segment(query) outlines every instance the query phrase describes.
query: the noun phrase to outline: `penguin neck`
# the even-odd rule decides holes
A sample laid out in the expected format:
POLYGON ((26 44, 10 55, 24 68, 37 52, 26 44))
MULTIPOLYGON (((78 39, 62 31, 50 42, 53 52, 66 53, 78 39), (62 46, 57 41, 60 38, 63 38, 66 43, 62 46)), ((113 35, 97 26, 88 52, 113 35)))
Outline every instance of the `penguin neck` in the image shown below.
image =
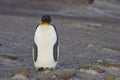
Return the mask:
POLYGON ((44 26, 48 26, 51 25, 47 22, 42 22, 41 25, 44 26))

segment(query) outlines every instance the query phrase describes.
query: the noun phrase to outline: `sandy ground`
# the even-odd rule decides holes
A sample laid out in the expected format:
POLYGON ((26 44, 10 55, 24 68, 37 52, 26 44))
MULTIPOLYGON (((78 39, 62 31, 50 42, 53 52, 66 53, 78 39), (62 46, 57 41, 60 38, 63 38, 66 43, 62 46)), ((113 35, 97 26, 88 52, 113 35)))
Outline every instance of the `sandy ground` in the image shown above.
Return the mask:
MULTIPOLYGON (((14 55, 18 57, 18 59, 16 60, 8 60, 0 58, 0 78, 4 80, 8 80, 8 78, 11 78, 12 73, 17 70, 23 68, 29 70, 29 79, 34 80, 36 80, 38 74, 34 67, 32 59, 32 57, 33 37, 36 25, 40 23, 40 19, 42 15, 46 13, 51 15, 53 21, 52 22, 56 27, 58 32, 59 38, 60 52, 60 56, 57 68, 57 70, 70 69, 75 69, 83 65, 93 65, 92 63, 99 60, 110 60, 114 63, 120 64, 120 22, 119 24, 120 18, 120 7, 117 3, 115 5, 111 3, 95 1, 95 3, 90 5, 80 5, 80 9, 78 4, 76 5, 72 5, 72 2, 67 2, 70 4, 64 3, 60 3, 57 5, 51 5, 54 3, 49 3, 49 4, 45 2, 41 3, 36 2, 32 3, 33 1, 31 0, 32 2, 27 3, 27 0, 22 1, 20 2, 14 1, 12 2, 8 0, 1 0, 0 3, 0 45, 1 43, 0 50, 0 55, 4 54, 9 55, 14 55), (101 7, 101 3, 102 4, 104 8, 101 7), (43 5, 47 4, 46 7, 43 5), (63 6, 60 5, 62 4, 63 6)), ((107 71, 104 74, 94 75, 90 73, 79 71, 78 71, 76 76, 69 80, 105 80, 107 76, 111 76, 112 75, 116 76, 116 80, 120 80, 120 68, 116 70, 108 67, 101 67, 107 71)))

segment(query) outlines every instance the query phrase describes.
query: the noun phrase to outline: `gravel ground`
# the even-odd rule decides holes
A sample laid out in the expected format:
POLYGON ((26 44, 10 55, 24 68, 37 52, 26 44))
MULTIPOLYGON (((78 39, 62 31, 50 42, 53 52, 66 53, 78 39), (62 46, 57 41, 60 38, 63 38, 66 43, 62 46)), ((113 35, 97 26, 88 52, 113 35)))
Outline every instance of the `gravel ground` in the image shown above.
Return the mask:
MULTIPOLYGON (((87 7, 83 6, 79 9, 74 5, 71 7, 69 5, 60 7, 60 3, 57 8, 56 5, 53 6, 54 10, 53 11, 49 9, 47 13, 51 15, 53 21, 52 22, 56 27, 58 32, 59 38, 60 52, 60 56, 57 68, 57 70, 72 69, 76 70, 77 68, 76 75, 70 79, 68 80, 107 80, 108 75, 109 76, 115 76, 115 80, 120 80, 120 67, 116 69, 116 68, 117 67, 113 65, 112 67, 116 67, 112 68, 108 66, 94 65, 93 63, 97 61, 108 61, 111 63, 120 65, 120 33, 119 12, 114 11, 112 12, 107 12, 108 8, 107 10, 103 9, 98 9, 99 5, 95 5, 95 3, 97 4, 102 4, 96 2, 90 6, 87 7), (99 73, 100 74, 92 74, 92 71, 84 71, 78 70, 79 67, 85 65, 90 65, 99 67, 107 71, 103 74, 99 73), (75 10, 70 12, 70 8, 74 9, 75 8, 77 9, 75 10), (65 8, 64 11, 63 10, 62 12, 63 8, 65 8), (77 13, 77 10, 81 10, 79 11, 77 13), (65 11, 68 10, 68 12, 65 11), (88 9, 86 10, 83 9, 88 9), (56 12, 61 12, 59 13, 56 12), (84 15, 82 14, 85 13, 84 15)), ((0 57, 0 76, 1 80, 12 80, 11 75, 17 70, 22 69, 20 68, 26 69, 29 71, 29 75, 28 80, 38 80, 35 78, 39 77, 38 73, 35 69, 33 64, 32 57, 33 37, 36 25, 40 23, 40 19, 41 17, 45 12, 44 10, 51 6, 49 6, 43 10, 38 11, 39 9, 34 8, 26 9, 25 6, 22 7, 20 6, 13 8, 15 9, 11 8, 11 4, 14 4, 8 1, 10 0, 5 0, 3 1, 1 0, 0 4, 6 4, 6 6, 4 5, 0 5, 0 11, 0 45, 0 55, 12 55, 17 56, 17 60, 13 60, 5 59, 0 57), (35 11, 37 13, 32 13, 35 11), (32 12, 30 12, 30 9, 31 9, 32 12), (5 8, 4 10, 3 7, 5 7, 5 8)), ((118 5, 111 5, 112 8, 115 8, 120 10, 118 5)), ((29 1, 29 5, 31 5, 30 3, 29 1)), ((27 4, 28 6, 28 3, 24 3, 27 4)), ((48 4, 51 5, 52 3, 48 4)), ((107 4, 110 5, 111 3, 107 4)))

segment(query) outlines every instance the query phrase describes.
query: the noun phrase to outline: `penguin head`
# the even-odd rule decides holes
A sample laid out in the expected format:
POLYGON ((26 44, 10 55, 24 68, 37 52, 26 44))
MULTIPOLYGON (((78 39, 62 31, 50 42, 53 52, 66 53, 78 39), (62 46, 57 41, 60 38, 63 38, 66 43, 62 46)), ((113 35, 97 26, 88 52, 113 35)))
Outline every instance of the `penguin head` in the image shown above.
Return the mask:
POLYGON ((41 19, 42 23, 50 23, 51 21, 51 17, 48 15, 44 15, 41 19))

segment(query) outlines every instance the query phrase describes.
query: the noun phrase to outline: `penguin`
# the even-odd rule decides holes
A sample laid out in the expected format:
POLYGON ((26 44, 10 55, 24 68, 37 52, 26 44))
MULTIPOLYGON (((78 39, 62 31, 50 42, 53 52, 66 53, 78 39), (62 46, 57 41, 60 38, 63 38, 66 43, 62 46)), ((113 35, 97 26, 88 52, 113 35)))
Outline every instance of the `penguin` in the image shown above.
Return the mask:
POLYGON ((36 28, 36 30, 34 34, 34 41, 33 56, 34 64, 35 68, 39 71, 43 71, 47 69, 53 70, 54 68, 55 70, 58 61, 59 53, 58 38, 58 36, 57 31, 55 26, 51 24, 51 17, 49 15, 45 15, 41 18, 41 22, 36 28))

